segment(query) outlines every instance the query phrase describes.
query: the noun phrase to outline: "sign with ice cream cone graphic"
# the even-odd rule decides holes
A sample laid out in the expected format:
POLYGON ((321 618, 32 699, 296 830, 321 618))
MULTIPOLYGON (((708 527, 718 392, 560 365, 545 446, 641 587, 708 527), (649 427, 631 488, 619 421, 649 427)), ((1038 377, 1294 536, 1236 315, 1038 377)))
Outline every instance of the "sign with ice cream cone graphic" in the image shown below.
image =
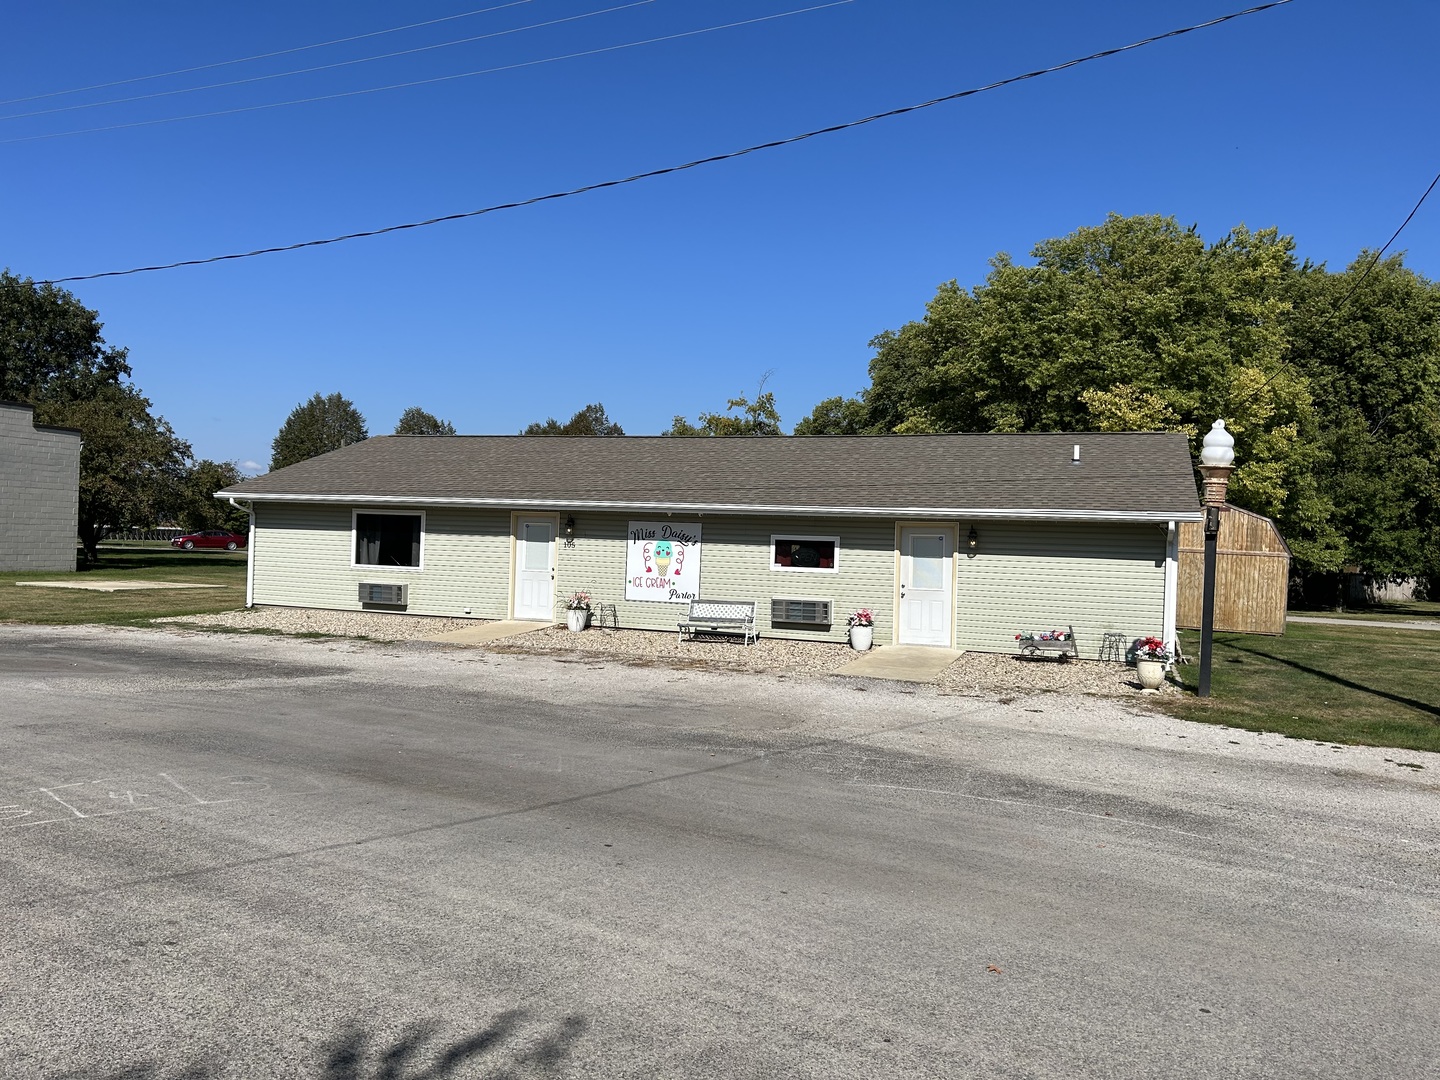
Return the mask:
POLYGON ((630 601, 648 601, 686 604, 700 596, 701 525, 697 523, 662 521, 630 521, 628 529, 625 600, 630 601))

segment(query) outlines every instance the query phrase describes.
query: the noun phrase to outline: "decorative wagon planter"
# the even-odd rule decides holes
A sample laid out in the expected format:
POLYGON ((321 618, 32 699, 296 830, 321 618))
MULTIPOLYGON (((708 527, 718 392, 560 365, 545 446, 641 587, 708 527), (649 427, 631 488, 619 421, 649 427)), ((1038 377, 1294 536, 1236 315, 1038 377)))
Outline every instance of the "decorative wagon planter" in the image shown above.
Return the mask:
POLYGON ((1033 658, 1043 654, 1055 656, 1063 662, 1070 658, 1079 656, 1072 625, 1063 630, 1039 631, 1023 632, 1015 635, 1018 651, 1022 657, 1033 658))

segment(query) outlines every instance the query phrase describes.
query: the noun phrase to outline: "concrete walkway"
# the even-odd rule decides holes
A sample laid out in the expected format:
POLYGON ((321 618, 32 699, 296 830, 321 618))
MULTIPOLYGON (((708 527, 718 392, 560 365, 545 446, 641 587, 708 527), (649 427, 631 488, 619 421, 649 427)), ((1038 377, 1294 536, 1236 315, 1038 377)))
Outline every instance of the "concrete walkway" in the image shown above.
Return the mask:
POLYGON ((926 683, 934 681, 940 673, 963 654, 959 650, 922 646, 891 645, 875 647, 831 673, 838 676, 853 676, 900 681, 926 683))
POLYGON ((455 644, 484 644, 528 633, 552 626, 550 622, 538 622, 510 620, 492 621, 424 638, 422 640, 455 644))
POLYGON ((108 592, 176 589, 209 589, 226 588, 227 585, 190 583, 179 583, 156 581, 111 579, 113 580, 17 581, 14 585, 30 587, 74 589, 108 592))
POLYGON ((1350 619, 1310 616, 1287 616, 1286 622, 1337 625, 1379 627, 1393 629, 1440 632, 1440 620, 1390 621, 1363 619, 1350 619))

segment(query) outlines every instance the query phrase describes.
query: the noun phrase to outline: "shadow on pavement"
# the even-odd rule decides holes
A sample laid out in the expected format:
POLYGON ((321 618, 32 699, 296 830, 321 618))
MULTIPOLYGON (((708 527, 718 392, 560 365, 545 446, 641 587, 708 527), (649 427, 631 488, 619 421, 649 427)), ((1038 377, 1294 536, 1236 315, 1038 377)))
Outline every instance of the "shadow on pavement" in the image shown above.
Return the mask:
MULTIPOLYGON (((471 1034, 445 1043, 441 1037, 440 1025, 433 1022, 415 1023, 387 1044, 358 1027, 349 1027, 325 1044, 313 1067, 292 1075, 301 1080, 441 1080, 460 1077, 496 1080, 516 1075, 517 1068, 527 1075, 543 1075, 564 1061, 589 1025, 585 1017, 571 1016, 542 1025, 528 1024, 529 1013, 516 1009, 500 1013, 487 1026, 471 1034)), ((53 1080, 219 1080, 232 1076, 251 1076, 242 1062, 194 1060, 173 1065, 148 1061, 129 1064, 114 1072, 113 1067, 100 1067, 54 1075, 53 1080), (240 1072, 229 1072, 232 1063, 240 1072)))

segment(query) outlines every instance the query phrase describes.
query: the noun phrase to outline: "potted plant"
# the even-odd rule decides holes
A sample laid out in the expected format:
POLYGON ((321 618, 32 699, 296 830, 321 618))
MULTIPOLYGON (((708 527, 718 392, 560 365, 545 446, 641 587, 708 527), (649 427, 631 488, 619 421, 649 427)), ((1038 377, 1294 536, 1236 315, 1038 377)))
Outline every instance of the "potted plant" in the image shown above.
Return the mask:
POLYGON ((1171 653, 1165 642, 1153 635, 1136 641, 1133 652, 1137 670, 1137 677, 1143 689, 1156 690, 1164 683, 1165 668, 1171 657, 1171 653))
POLYGON ((874 620, 872 610, 865 608, 861 608, 850 614, 848 620, 850 646, 856 651, 867 651, 872 647, 874 620))
POLYGON ((592 604, 592 597, 585 591, 575 591, 566 602, 567 624, 570 631, 575 632, 583 631, 586 627, 592 604))

